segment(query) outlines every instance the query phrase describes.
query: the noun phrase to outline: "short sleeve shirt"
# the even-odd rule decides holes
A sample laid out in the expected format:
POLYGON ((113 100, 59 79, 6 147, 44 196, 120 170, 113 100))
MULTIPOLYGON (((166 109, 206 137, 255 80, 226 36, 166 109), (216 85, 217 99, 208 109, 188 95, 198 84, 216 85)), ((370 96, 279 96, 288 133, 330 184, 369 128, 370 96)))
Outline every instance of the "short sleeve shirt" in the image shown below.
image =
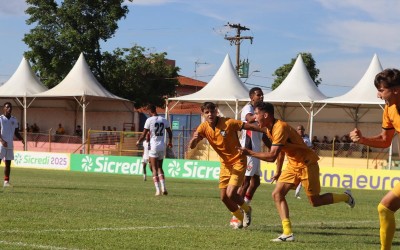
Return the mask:
POLYGON ((218 120, 215 129, 212 128, 208 122, 204 122, 199 125, 196 131, 200 134, 204 136, 220 157, 222 162, 226 164, 232 164, 236 163, 240 161, 246 161, 246 156, 241 155, 237 148, 240 147, 240 141, 239 143, 238 133, 243 127, 243 122, 238 120, 222 117, 217 117, 218 120))
POLYGON ((319 159, 316 153, 305 144, 301 136, 297 133, 295 129, 288 125, 287 123, 277 119, 273 126, 272 131, 267 130, 267 136, 271 141, 273 146, 282 146, 282 151, 285 152, 289 163, 294 166, 301 166, 306 165, 309 163, 316 163, 319 159))
POLYGON ((165 150, 165 145, 164 141, 165 135, 165 130, 170 127, 168 120, 160 116, 152 116, 147 119, 145 123, 144 128, 149 130, 150 134, 150 150, 160 151, 165 150))
MULTIPOLYGON (((261 151, 261 144, 262 134, 263 133, 249 130, 242 130, 242 135, 240 141, 242 147, 245 147, 257 152, 261 151)), ((254 109, 252 105, 250 104, 246 104, 242 110, 241 120, 246 123, 246 115, 249 114, 254 114, 254 109)))
POLYGON ((395 129, 398 133, 400 130, 400 116, 397 110, 397 106, 395 104, 390 106, 385 105, 382 121, 382 128, 386 130, 395 129))
POLYGON ((0 132, 3 139, 4 140, 6 141, 8 145, 7 148, 12 149, 13 147, 13 141, 15 130, 19 128, 19 124, 17 119, 13 116, 11 116, 9 120, 5 115, 1 115, 0 118, 0 132))

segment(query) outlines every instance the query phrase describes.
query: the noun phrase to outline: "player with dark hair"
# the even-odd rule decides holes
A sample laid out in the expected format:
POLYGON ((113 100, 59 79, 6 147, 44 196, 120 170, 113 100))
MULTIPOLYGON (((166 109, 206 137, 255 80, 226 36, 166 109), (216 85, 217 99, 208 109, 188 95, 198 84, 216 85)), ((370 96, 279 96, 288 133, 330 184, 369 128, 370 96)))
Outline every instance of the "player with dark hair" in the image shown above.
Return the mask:
MULTIPOLYGON (((385 106, 383 116, 381 133, 371 137, 364 137, 359 129, 355 129, 349 134, 352 141, 358 143, 372 147, 382 148, 386 148, 390 146, 396 131, 400 131, 400 71, 397 69, 386 69, 376 75, 374 82, 374 84, 377 90, 377 97, 385 101, 385 106)), ((381 249, 384 250, 391 249, 392 241, 396 230, 395 221, 395 213, 400 207, 400 183, 397 183, 395 187, 388 193, 384 196, 377 207, 380 221, 380 235, 381 249)))
POLYGON ((3 115, 0 116, 0 164, 3 158, 5 162, 4 175, 4 182, 3 186, 4 188, 12 186, 9 181, 10 179, 11 167, 11 161, 14 160, 14 152, 13 141, 14 135, 19 139, 20 139, 24 145, 25 143, 19 131, 19 125, 18 121, 15 117, 11 115, 12 113, 12 105, 9 101, 3 104, 3 115))
POLYGON ((198 126, 189 144, 191 149, 194 149, 199 142, 205 137, 220 157, 221 162, 219 179, 220 197, 222 201, 231 213, 239 220, 231 225, 235 229, 247 227, 251 224, 251 208, 238 193, 238 189, 243 183, 247 160, 245 156, 240 154, 237 149, 240 145, 238 135, 238 131, 245 129, 254 129, 261 131, 258 127, 248 124, 238 120, 218 116, 218 111, 216 105, 211 102, 205 102, 201 107, 202 115, 206 120, 198 126))
POLYGON ((150 133, 150 140, 149 159, 153 174, 153 179, 156 190, 155 196, 168 194, 165 183, 165 179, 164 172, 162 166, 163 160, 165 156, 165 150, 166 150, 164 141, 165 137, 165 132, 167 132, 169 139, 168 147, 172 148, 172 132, 168 120, 158 115, 156 110, 156 106, 150 104, 148 107, 150 117, 146 120, 143 132, 136 144, 137 145, 146 138, 147 133, 150 133), (160 189, 160 184, 161 186, 161 192, 160 189))
MULTIPOLYGON (((260 184, 261 169, 260 168, 260 160, 256 158, 248 156, 247 159, 247 164, 244 181, 242 185, 238 190, 239 195, 243 197, 245 202, 250 205, 253 197, 256 191, 260 184)), ((260 87, 255 87, 249 90, 250 103, 244 106, 241 113, 241 121, 256 125, 254 113, 254 105, 258 102, 263 102, 263 92, 260 87)), ((261 151, 261 147, 262 133, 250 130, 242 130, 242 135, 240 140, 241 146, 251 149, 255 151, 261 151)), ((232 216, 231 223, 235 223, 238 219, 232 216)))
POLYGON ((349 189, 343 194, 327 193, 320 195, 321 188, 319 177, 319 167, 318 162, 319 158, 313 150, 306 145, 301 137, 293 127, 289 126, 286 122, 274 118, 274 106, 269 103, 257 103, 255 107, 255 112, 256 120, 261 128, 265 129, 265 133, 272 143, 271 148, 269 152, 256 152, 242 147, 239 151, 244 155, 249 155, 268 162, 274 162, 278 159, 276 174, 271 179, 278 182, 272 194, 274 201, 282 222, 283 232, 278 238, 271 240, 277 242, 294 241, 294 236, 289 216, 289 208, 285 197, 289 190, 294 188, 301 182, 305 190, 311 205, 315 207, 341 202, 346 202, 352 209, 355 205, 355 201, 349 189), (285 169, 282 173, 282 164, 286 153, 288 163, 285 169))

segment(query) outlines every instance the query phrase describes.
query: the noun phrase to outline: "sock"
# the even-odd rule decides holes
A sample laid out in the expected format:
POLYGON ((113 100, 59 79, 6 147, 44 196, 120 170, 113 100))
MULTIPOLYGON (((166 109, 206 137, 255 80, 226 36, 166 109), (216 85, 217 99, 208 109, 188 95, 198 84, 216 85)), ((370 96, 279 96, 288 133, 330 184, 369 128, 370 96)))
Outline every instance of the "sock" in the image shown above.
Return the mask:
POLYGON ((231 212, 231 214, 237 218, 238 220, 243 221, 243 216, 244 218, 242 211, 238 208, 235 212, 231 212))
POLYGON ((345 202, 349 201, 350 197, 346 194, 342 194, 332 193, 333 201, 333 203, 345 202))
POLYGON ((4 180, 5 182, 9 182, 9 176, 4 176, 4 180))
POLYGON ((165 175, 161 174, 160 173, 159 178, 161 184, 161 188, 164 192, 165 190, 165 181, 164 176, 165 175))
POLYGON ((395 221, 394 212, 390 210, 380 203, 377 208, 378 210, 379 217, 380 223, 380 235, 381 249, 391 249, 392 242, 395 232, 396 227, 395 225, 395 221))
POLYGON ((250 208, 248 204, 245 202, 244 201, 242 205, 240 205, 240 207, 243 211, 247 213, 248 212, 250 208))
POLYGON ((287 219, 282 220, 283 234, 288 235, 292 234, 292 230, 291 223, 289 218, 285 218, 287 219))
POLYGON ((252 195, 248 193, 246 193, 244 198, 245 204, 246 202, 249 206, 250 204, 252 199, 252 195))
POLYGON ((159 184, 159 180, 157 176, 155 176, 154 175, 153 180, 156 190, 157 191, 159 192, 160 191, 159 184))

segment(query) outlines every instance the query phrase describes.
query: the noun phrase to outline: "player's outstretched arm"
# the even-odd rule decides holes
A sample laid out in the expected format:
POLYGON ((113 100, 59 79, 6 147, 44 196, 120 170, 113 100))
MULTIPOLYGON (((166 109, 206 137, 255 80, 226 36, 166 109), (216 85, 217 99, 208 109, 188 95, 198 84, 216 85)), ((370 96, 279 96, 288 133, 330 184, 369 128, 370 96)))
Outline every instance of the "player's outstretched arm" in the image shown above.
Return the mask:
POLYGON ((244 123, 243 125, 243 129, 248 130, 250 130, 264 133, 265 132, 265 128, 261 128, 255 124, 253 123, 244 123))
POLYGON ((271 148, 270 152, 259 152, 253 151, 249 149, 242 147, 238 147, 238 151, 239 150, 241 154, 251 156, 259 159, 264 161, 271 162, 275 162, 275 161, 278 157, 279 154, 281 150, 281 146, 271 146, 271 148))
POLYGON ((190 142, 189 143, 190 148, 193 149, 197 146, 197 144, 203 139, 203 135, 202 137, 197 131, 195 132, 194 133, 194 134, 190 142))
POLYGON ((371 147, 382 148, 386 148, 390 146, 395 133, 395 129, 382 129, 381 133, 375 136, 369 137, 364 137, 359 129, 355 128, 354 130, 349 133, 349 135, 352 141, 357 143, 366 145, 371 147))

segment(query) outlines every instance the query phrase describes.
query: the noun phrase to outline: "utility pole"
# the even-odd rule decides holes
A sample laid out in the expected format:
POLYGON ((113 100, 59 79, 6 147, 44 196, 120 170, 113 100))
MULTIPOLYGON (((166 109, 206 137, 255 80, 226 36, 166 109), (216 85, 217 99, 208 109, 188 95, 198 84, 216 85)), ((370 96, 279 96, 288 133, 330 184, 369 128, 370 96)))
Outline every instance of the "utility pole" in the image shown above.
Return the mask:
POLYGON ((251 30, 250 29, 244 26, 242 26, 239 24, 230 24, 229 21, 227 25, 224 26, 228 26, 237 30, 236 34, 237 35, 233 37, 229 37, 225 36, 225 39, 229 41, 231 45, 235 44, 236 46, 236 69, 239 76, 240 62, 240 45, 243 39, 250 39, 251 44, 252 44, 253 38, 252 36, 241 36, 241 31, 247 30, 251 30))

